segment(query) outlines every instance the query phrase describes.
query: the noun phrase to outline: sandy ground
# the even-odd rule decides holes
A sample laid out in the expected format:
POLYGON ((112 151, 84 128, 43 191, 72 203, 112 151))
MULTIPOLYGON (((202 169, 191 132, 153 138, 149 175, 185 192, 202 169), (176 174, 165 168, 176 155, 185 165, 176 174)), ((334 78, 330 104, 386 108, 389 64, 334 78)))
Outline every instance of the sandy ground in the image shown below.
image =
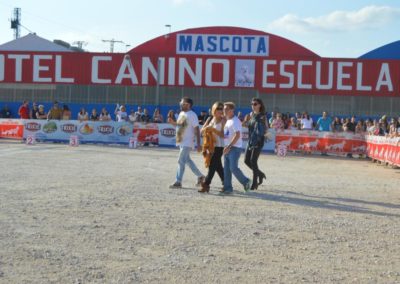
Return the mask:
MULTIPOLYGON (((268 181, 256 192, 244 193, 238 183, 234 182, 235 192, 232 196, 218 196, 220 181, 215 177, 210 194, 200 194, 194 185, 195 177, 188 169, 185 174, 183 189, 169 189, 168 185, 174 181, 178 151, 171 149, 131 149, 118 147, 85 145, 75 148, 60 144, 44 144, 32 146, 0 140, 0 283, 400 283, 400 171, 357 159, 291 156, 280 158, 273 155, 261 155, 260 166, 267 173, 268 181)), ((200 154, 194 154, 194 160, 204 170, 200 154)), ((240 164, 246 174, 251 172, 243 165, 243 155, 240 164)))

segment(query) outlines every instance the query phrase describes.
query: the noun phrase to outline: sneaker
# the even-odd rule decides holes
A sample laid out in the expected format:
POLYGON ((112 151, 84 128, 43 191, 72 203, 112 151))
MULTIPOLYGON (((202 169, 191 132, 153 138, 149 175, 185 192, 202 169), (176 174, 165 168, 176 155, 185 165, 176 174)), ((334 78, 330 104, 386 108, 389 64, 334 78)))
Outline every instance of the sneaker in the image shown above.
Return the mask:
POLYGON ((198 177, 196 186, 200 187, 202 184, 203 183, 205 182, 205 177, 203 176, 199 177, 198 177))
POLYGON ((182 188, 182 184, 179 182, 175 182, 175 183, 169 186, 169 188, 173 189, 174 188, 182 188))
POLYGON ((220 195, 229 195, 233 194, 233 191, 228 191, 222 190, 217 193, 220 195))
POLYGON ((244 186, 245 193, 246 191, 247 193, 250 189, 252 184, 252 180, 250 178, 248 181, 244 186))

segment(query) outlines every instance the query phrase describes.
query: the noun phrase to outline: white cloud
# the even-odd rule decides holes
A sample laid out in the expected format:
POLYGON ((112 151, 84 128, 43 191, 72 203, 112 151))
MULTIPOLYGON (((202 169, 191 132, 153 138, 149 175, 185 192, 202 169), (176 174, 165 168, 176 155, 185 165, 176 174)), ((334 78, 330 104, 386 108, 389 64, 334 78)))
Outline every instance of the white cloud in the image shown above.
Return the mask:
POLYGON ((267 26, 270 31, 277 30, 281 30, 294 33, 304 33, 330 31, 349 31, 362 30, 380 27, 385 25, 397 19, 400 15, 400 9, 387 6, 368 6, 356 11, 334 11, 329 14, 317 17, 300 18, 296 15, 288 14, 274 21, 267 26))

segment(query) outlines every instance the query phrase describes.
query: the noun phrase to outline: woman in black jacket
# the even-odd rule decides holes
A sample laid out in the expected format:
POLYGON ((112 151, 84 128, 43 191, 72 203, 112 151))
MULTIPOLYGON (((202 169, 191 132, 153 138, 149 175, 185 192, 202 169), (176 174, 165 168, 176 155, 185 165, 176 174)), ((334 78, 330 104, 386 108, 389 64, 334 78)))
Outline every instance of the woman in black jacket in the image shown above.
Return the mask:
POLYGON ((264 145, 266 129, 266 118, 265 107, 261 99, 257 98, 253 98, 251 104, 252 108, 252 112, 249 117, 248 124, 248 131, 249 138, 248 143, 245 154, 245 163, 253 172, 253 183, 250 190, 255 190, 263 183, 263 179, 267 179, 265 175, 258 167, 258 159, 262 149, 264 145))

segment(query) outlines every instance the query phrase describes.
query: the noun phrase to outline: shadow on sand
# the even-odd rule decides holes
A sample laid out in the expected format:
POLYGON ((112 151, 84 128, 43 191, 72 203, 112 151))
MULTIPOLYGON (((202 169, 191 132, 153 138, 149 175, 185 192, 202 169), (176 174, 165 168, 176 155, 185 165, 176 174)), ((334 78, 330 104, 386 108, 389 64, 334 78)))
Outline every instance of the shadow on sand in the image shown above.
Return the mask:
POLYGON ((381 212, 366 208, 365 205, 378 206, 393 209, 400 209, 400 205, 388 203, 367 201, 347 198, 338 198, 307 195, 300 193, 285 191, 272 191, 266 192, 261 191, 241 192, 235 191, 233 195, 229 195, 226 197, 241 198, 249 198, 295 205, 316 208, 345 212, 349 212, 379 216, 392 217, 400 217, 400 214, 381 212), (344 204, 339 202, 350 203, 352 204, 344 204))

